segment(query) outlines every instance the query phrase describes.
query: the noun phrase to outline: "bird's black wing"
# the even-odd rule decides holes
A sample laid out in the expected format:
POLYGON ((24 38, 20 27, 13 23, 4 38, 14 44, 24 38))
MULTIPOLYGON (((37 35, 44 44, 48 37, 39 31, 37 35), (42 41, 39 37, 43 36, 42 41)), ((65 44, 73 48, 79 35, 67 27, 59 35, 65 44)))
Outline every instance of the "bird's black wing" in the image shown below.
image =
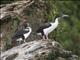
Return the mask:
POLYGON ((17 31, 14 35, 15 36, 19 36, 29 32, 29 30, 21 30, 17 31))
POLYGON ((40 28, 36 31, 39 32, 43 31, 43 29, 45 29, 51 26, 51 24, 49 23, 47 23, 43 25, 39 27, 40 28))

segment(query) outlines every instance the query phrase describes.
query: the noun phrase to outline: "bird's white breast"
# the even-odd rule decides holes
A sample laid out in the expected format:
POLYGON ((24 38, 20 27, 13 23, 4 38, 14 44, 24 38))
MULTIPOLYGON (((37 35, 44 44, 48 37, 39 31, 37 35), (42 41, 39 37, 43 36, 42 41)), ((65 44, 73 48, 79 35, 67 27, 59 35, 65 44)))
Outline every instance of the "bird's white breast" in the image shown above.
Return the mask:
POLYGON ((32 30, 31 28, 30 28, 28 33, 25 33, 24 35, 25 39, 29 36, 32 30))
POLYGON ((51 23, 52 26, 49 27, 43 30, 45 35, 47 35, 51 32, 56 28, 57 28, 58 24, 54 23, 51 23))
POLYGON ((30 32, 26 33, 24 35, 25 39, 29 36, 30 32))

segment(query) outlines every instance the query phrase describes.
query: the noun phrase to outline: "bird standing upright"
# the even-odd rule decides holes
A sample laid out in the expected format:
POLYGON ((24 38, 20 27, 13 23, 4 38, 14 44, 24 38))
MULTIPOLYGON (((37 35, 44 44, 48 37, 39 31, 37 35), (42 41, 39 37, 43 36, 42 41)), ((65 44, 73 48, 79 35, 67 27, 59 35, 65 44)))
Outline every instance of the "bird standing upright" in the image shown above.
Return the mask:
POLYGON ((28 38, 32 31, 31 26, 30 28, 29 23, 28 23, 26 24, 25 24, 23 29, 17 31, 12 38, 12 42, 15 44, 14 42, 20 42, 22 41, 27 42, 25 40, 28 38))
POLYGON ((53 22, 47 23, 42 26, 39 27, 37 31, 37 35, 41 35, 42 37, 42 39, 48 39, 48 37, 49 33, 50 33, 58 27, 59 21, 57 21, 61 18, 68 17, 68 15, 61 15, 63 16, 58 16, 55 18, 55 22, 53 22))

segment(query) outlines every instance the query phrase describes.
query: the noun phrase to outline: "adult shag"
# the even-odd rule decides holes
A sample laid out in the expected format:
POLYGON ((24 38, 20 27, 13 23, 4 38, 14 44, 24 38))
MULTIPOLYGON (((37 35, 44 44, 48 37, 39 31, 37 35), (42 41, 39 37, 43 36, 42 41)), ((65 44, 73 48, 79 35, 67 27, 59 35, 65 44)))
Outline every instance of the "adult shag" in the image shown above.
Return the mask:
POLYGON ((38 28, 37 33, 37 35, 41 35, 42 37, 42 39, 48 39, 48 37, 49 33, 50 33, 58 27, 60 17, 61 18, 68 17, 68 15, 63 15, 59 16, 56 16, 55 21, 55 22, 46 23, 38 28))
POLYGON ((32 31, 32 29, 29 25, 29 23, 25 24, 23 29, 16 31, 16 32, 12 38, 12 42, 15 44, 14 42, 21 42, 22 41, 27 42, 25 40, 28 38, 32 31))

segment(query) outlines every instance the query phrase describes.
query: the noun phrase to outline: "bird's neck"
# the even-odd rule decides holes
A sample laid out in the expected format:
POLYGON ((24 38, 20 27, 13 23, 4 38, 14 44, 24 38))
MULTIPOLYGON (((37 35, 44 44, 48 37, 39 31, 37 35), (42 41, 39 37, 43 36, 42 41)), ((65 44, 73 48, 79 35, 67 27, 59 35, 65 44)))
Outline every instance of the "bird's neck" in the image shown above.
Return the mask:
POLYGON ((31 32, 32 31, 31 27, 28 27, 29 31, 31 32))
POLYGON ((55 23, 58 23, 58 20, 61 18, 59 17, 55 19, 55 23))
POLYGON ((27 28, 23 30, 30 31, 31 32, 32 31, 31 27, 27 27, 27 28))

